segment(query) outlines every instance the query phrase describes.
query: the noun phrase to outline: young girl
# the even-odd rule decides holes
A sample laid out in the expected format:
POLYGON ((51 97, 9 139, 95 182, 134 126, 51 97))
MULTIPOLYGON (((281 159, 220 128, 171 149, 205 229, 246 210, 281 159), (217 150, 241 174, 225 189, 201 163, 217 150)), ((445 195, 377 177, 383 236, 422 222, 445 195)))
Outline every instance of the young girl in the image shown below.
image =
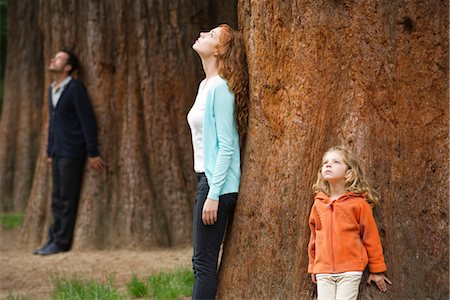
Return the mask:
POLYGON ((377 228, 372 212, 372 206, 377 203, 378 199, 367 182, 360 166, 352 152, 347 147, 334 147, 325 152, 317 180, 313 187, 316 193, 315 199, 311 212, 309 222, 311 233, 308 249, 309 259, 308 273, 310 273, 312 281, 317 284, 318 300, 325 299, 357 299, 362 274, 368 263, 370 272, 368 283, 375 282, 378 288, 383 292, 387 291, 386 282, 392 284, 383 273, 386 269, 382 248, 377 228))
POLYGON ((193 288, 192 299, 214 299, 217 288, 217 267, 219 252, 224 235, 229 216, 233 214, 237 198, 240 179, 240 154, 239 135, 245 131, 247 121, 248 83, 248 75, 243 40, 240 33, 231 29, 228 25, 222 25, 207 32, 202 32, 192 47, 200 57, 206 77, 200 84, 195 102, 188 115, 188 122, 191 129, 194 154, 194 169, 197 175, 197 190, 194 209, 193 232, 193 241, 194 251, 192 259, 195 279, 193 288))

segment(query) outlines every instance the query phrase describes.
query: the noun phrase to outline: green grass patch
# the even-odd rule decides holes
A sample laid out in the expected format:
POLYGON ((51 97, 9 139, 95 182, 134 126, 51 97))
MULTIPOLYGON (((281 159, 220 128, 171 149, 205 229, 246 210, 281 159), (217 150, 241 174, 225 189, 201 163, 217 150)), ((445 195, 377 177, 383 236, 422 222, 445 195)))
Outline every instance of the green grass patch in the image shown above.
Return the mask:
MULTIPOLYGON (((137 299, 171 300, 175 300, 182 296, 191 296, 194 281, 194 277, 191 269, 182 269, 167 273, 160 273, 150 276, 146 279, 139 279, 134 273, 131 279, 126 285, 128 296, 121 294, 116 286, 113 278, 111 276, 104 284, 93 280, 80 279, 76 277, 68 278, 55 277, 53 280, 54 286, 52 297, 53 300, 114 300, 137 299)), ((7 300, 22 300, 22 298, 10 298, 7 300)))
POLYGON ((149 295, 153 297, 156 300, 163 300, 176 299, 181 296, 189 296, 191 295, 194 282, 194 277, 193 273, 191 269, 182 269, 184 270, 179 270, 169 273, 160 273, 153 275, 148 278, 148 283, 149 295))
POLYGON ((8 213, 4 214, 0 214, 0 225, 1 229, 17 229, 21 227, 23 223, 24 219, 24 214, 22 213, 8 213))
POLYGON ((129 295, 134 298, 143 298, 148 296, 149 292, 147 284, 143 281, 139 280, 135 274, 133 274, 131 281, 130 281, 126 284, 129 295))
POLYGON ((96 282, 92 280, 80 279, 75 277, 70 279, 56 278, 54 279, 54 283, 53 300, 120 300, 124 299, 122 295, 119 292, 112 278, 109 278, 107 282, 103 284, 96 282))

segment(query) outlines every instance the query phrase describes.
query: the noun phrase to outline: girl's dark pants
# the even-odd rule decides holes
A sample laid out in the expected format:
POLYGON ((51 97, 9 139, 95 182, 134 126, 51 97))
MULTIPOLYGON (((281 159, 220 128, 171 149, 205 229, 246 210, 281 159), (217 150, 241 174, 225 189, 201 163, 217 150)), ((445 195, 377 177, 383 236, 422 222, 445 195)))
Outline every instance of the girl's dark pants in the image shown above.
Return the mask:
POLYGON ((217 222, 212 225, 205 225, 202 220, 202 212, 203 206, 207 198, 209 187, 205 173, 197 173, 197 189, 194 209, 193 232, 193 240, 194 250, 192 260, 195 279, 192 296, 192 300, 214 299, 217 289, 217 284, 218 280, 217 271, 218 258, 221 244, 226 230, 229 217, 233 214, 238 194, 234 193, 227 194, 219 196, 219 204, 217 222))

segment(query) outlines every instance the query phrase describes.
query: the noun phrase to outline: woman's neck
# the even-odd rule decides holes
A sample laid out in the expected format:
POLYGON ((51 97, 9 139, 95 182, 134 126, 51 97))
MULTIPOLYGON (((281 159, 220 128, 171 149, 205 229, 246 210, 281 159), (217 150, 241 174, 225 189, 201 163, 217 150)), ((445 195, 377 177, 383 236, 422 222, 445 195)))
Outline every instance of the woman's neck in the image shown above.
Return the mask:
POLYGON ((343 183, 334 183, 336 184, 329 183, 330 191, 330 200, 336 200, 342 196, 346 193, 345 184, 343 183))
POLYGON ((202 62, 204 73, 205 71, 206 78, 207 80, 219 74, 217 58, 214 56, 212 56, 208 58, 202 58, 202 62))

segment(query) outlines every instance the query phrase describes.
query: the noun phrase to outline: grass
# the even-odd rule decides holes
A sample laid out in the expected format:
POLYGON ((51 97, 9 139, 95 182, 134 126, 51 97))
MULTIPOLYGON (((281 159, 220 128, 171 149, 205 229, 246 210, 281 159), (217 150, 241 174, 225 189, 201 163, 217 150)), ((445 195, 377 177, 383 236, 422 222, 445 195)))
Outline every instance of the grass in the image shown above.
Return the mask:
POLYGON ((192 288, 194 283, 194 277, 191 269, 185 269, 183 270, 178 270, 171 273, 160 273, 149 277, 148 280, 149 294, 157 300, 163 300, 176 299, 180 296, 190 296, 192 292, 192 288))
POLYGON ((143 298, 148 296, 149 295, 149 291, 147 285, 144 281, 139 280, 135 274, 133 274, 132 277, 131 281, 127 283, 127 289, 129 294, 134 298, 143 298))
MULTIPOLYGON (((174 300, 182 296, 190 296, 191 294, 194 281, 194 277, 191 269, 181 269, 168 273, 160 273, 150 276, 146 279, 140 279, 133 273, 131 280, 125 285, 129 295, 123 295, 115 285, 113 278, 109 278, 106 283, 101 283, 91 280, 81 279, 74 277, 67 279, 55 277, 53 281, 54 287, 52 298, 54 300, 114 300, 137 299, 174 300)), ((8 300, 23 300, 20 298, 8 298, 8 300)))
POLYGON ((75 277, 70 279, 54 278, 54 284, 53 299, 56 300, 120 300, 125 299, 119 292, 117 288, 114 283, 114 280, 110 278, 106 283, 102 284, 91 280, 79 279, 75 277))
POLYGON ((183 269, 168 273, 159 273, 148 277, 146 282, 139 280, 134 274, 130 282, 127 283, 127 289, 129 294, 133 299, 138 298, 144 298, 149 297, 150 299, 161 300, 173 300, 177 299, 181 296, 190 296, 192 292, 192 288, 194 283, 194 277, 191 269, 183 269))
POLYGON ((23 223, 24 219, 24 214, 22 213, 8 213, 4 214, 0 214, 0 225, 1 229, 17 229, 21 227, 23 223))

